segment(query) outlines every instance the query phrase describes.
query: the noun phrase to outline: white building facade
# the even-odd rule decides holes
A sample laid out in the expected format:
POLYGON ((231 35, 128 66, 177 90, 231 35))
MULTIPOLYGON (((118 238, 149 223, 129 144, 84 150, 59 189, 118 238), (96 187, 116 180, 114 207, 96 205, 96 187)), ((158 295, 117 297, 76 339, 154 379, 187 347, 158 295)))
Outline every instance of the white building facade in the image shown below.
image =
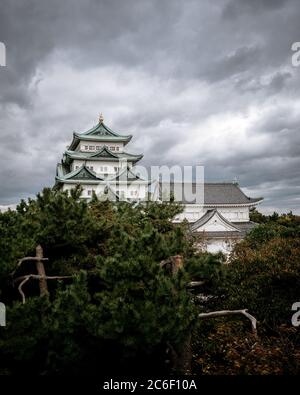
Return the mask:
MULTIPOLYGON (((210 252, 215 253, 220 251, 227 255, 231 252, 234 245, 245 237, 257 224, 250 220, 250 209, 256 206, 264 200, 261 198, 251 198, 245 195, 244 193, 236 182, 229 182, 217 183, 203 182, 203 184, 192 184, 191 192, 196 196, 197 191, 201 191, 202 202, 198 203, 196 198, 194 203, 189 199, 184 199, 184 192, 181 202, 184 206, 183 212, 174 218, 174 222, 180 223, 185 220, 189 223, 190 228, 196 239, 196 243, 200 249, 210 252)), ((164 196, 166 190, 174 193, 175 201, 176 199, 176 191, 178 191, 178 184, 174 183, 174 186, 161 183, 160 188, 160 196, 164 196)))
MULTIPOLYGON (((124 136, 113 131, 104 124, 101 114, 98 124, 86 132, 73 134, 73 139, 70 145, 63 155, 62 161, 57 165, 56 182, 56 187, 64 191, 69 191, 79 184, 82 188, 82 198, 91 199, 93 194, 114 200, 125 200, 131 202, 145 201, 150 199, 162 202, 164 194, 164 185, 160 182, 141 178, 135 171, 135 164, 142 159, 143 155, 136 155, 127 152, 126 146, 132 138, 131 134, 124 136), (150 193, 150 184, 155 189, 157 193, 150 193)), ((196 237, 199 248, 214 253, 220 251, 226 254, 230 253, 234 244, 242 239, 256 224, 250 221, 249 211, 263 200, 262 198, 251 198, 245 195, 237 183, 203 183, 201 193, 201 203, 196 198, 195 202, 188 201, 183 198, 181 202, 184 206, 183 212, 174 218, 174 222, 180 223, 185 220, 190 224, 190 228, 196 237)), ((193 184, 192 189, 198 193, 198 184, 193 184)), ((172 183, 168 183, 168 191, 172 190, 172 183)))

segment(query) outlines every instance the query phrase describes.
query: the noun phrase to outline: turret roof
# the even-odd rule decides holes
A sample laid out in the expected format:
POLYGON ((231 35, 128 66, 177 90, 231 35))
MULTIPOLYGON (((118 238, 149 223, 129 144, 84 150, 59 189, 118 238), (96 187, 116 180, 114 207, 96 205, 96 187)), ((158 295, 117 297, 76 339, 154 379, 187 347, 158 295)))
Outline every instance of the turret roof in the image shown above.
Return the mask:
POLYGON ((84 141, 97 141, 120 142, 124 142, 126 145, 131 139, 133 135, 121 135, 114 131, 104 124, 103 120, 104 119, 100 117, 97 125, 86 131, 81 133, 75 132, 73 134, 73 139, 71 144, 69 148, 71 150, 75 149, 79 141, 83 140, 84 141))
POLYGON ((90 152, 75 151, 67 150, 65 153, 66 156, 71 159, 97 160, 111 160, 118 161, 122 159, 125 159, 131 162, 136 162, 142 158, 143 156, 142 154, 138 154, 136 155, 125 152, 112 152, 107 146, 103 146, 99 151, 94 152, 90 153, 90 152))
POLYGON ((82 182, 96 184, 101 183, 105 183, 109 185, 109 183, 115 184, 124 183, 133 183, 137 181, 141 184, 150 184, 151 181, 143 179, 138 175, 133 172, 129 167, 122 169, 115 175, 102 177, 98 175, 84 164, 76 170, 69 172, 64 163, 59 163, 57 166, 56 182, 71 183, 75 183, 77 182, 84 183, 82 182))
POLYGON ((72 172, 66 173, 64 168, 62 164, 58 164, 56 180, 58 181, 62 181, 62 182, 74 180, 75 181, 88 181, 86 180, 96 181, 101 182, 99 181, 104 181, 104 178, 97 176, 95 172, 90 169, 84 164, 80 167, 72 172))
POLYGON ((120 172, 113 176, 107 180, 119 183, 117 182, 122 182, 124 181, 129 183, 132 182, 137 181, 145 183, 150 184, 153 182, 142 178, 137 174, 132 171, 133 170, 128 167, 125 168, 120 171, 120 172))

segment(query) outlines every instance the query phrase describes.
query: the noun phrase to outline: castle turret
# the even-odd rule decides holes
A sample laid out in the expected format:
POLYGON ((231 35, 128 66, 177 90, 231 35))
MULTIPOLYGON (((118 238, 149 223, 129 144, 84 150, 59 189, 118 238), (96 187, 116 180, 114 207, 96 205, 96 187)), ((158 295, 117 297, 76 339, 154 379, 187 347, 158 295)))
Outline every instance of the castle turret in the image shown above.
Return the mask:
POLYGON ((84 133, 73 133, 73 139, 68 149, 64 152, 62 161, 57 165, 56 182, 57 187, 65 191, 74 188, 77 184, 81 185, 83 189, 82 198, 91 198, 94 192, 97 196, 105 194, 109 189, 117 199, 126 200, 143 200, 147 198, 150 181, 140 178, 134 171, 134 167, 137 162, 142 159, 143 155, 131 154, 125 150, 125 146, 130 142, 132 135, 121 135, 115 132, 105 125, 103 115, 100 114, 98 124, 84 133))

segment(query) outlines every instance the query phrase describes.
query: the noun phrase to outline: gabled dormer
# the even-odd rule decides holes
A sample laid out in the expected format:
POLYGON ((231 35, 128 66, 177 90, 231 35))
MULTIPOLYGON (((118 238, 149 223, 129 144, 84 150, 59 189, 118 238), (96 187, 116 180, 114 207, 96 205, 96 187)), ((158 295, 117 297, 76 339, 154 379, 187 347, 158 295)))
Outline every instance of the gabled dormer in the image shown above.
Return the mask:
POLYGON ((59 171, 56 177, 56 181, 63 182, 85 181, 94 181, 99 182, 104 180, 104 178, 99 176, 93 171, 84 164, 79 168, 73 171, 63 175, 63 171, 59 171))
POLYGON ((221 215, 219 211, 215 209, 207 211, 204 215, 191 226, 191 230, 194 232, 240 232, 240 229, 221 215))
POLYGON ((147 185, 151 184, 151 181, 143 179, 137 174, 128 166, 119 171, 115 176, 108 178, 109 182, 117 183, 124 182, 129 184, 132 183, 137 182, 141 184, 145 183, 147 185))
POLYGON ((112 158, 118 160, 119 160, 119 156, 111 151, 105 144, 100 150, 90 155, 89 159, 100 158, 106 158, 104 159, 112 158))

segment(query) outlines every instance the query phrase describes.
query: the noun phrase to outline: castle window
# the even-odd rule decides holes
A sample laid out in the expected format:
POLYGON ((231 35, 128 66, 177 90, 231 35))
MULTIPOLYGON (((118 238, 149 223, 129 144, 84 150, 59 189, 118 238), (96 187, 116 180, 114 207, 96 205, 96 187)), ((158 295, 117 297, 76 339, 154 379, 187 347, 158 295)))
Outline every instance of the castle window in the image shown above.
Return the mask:
POLYGON ((88 191, 88 196, 91 196, 92 194, 92 190, 88 190, 87 193, 88 191))
POLYGON ((88 150, 88 146, 84 146, 84 149, 87 150, 88 150))
POLYGON ((116 151, 119 151, 119 147, 116 147, 116 151))
POLYGON ((89 150, 95 150, 95 146, 89 146, 89 150))
POLYGON ((111 151, 115 151, 115 147, 111 146, 110 149, 111 151))
POLYGON ((98 152, 101 148, 101 146, 96 146, 96 150, 98 150, 98 152))

